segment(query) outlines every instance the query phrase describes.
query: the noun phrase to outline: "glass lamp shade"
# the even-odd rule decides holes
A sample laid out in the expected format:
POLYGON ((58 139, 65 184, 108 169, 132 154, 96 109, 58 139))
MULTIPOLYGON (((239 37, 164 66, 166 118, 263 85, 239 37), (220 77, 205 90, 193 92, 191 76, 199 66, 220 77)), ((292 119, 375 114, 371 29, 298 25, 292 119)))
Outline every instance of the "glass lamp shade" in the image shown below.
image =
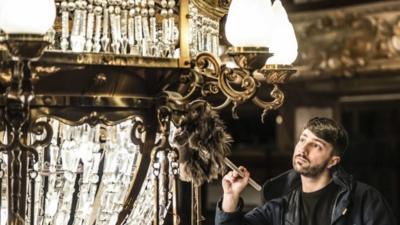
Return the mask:
POLYGON ((269 36, 268 32, 271 13, 271 4, 270 0, 233 0, 230 6, 225 27, 225 34, 227 39, 233 46, 238 47, 268 47, 269 43, 269 36))
POLYGON ((0 27, 5 33, 10 34, 33 34, 44 35, 52 26, 54 22, 56 15, 56 9, 54 0, 1 0, 0 9, 0 27))
MULTIPOLYGON (((0 32, 2 29, 2 11, 4 3, 4 1, 2 0, 0 0, 0 32)), ((0 225, 2 225, 1 222, 0 225)))
POLYGON ((275 0, 275 1, 272 7, 272 18, 274 22, 274 31, 271 35, 270 50, 274 55, 267 60, 267 64, 276 64, 289 65, 293 63, 297 57, 298 51, 298 46, 296 36, 292 25, 288 18, 288 16, 280 0, 275 0))

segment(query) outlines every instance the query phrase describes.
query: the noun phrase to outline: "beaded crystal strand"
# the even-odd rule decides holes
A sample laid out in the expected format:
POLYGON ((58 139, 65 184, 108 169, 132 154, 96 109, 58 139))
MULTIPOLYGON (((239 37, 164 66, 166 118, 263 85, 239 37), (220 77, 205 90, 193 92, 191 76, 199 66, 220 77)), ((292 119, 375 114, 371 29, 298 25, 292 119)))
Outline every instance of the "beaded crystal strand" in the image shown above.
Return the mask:
POLYGON ((141 0, 135 0, 135 39, 137 43, 138 47, 138 53, 141 54, 142 50, 140 49, 144 46, 141 45, 143 40, 142 20, 141 13, 141 0))
POLYGON ((122 2, 121 9, 122 7, 121 16, 121 53, 123 54, 127 54, 128 50, 128 11, 128 7, 127 0, 123 0, 122 2))
POLYGON ((149 56, 149 49, 148 51, 150 39, 149 22, 147 4, 147 0, 142 0, 141 5, 142 24, 143 33, 142 50, 142 56, 149 56))
POLYGON ((215 56, 219 56, 219 23, 217 21, 213 21, 212 24, 212 29, 213 27, 212 34, 212 52, 215 56))
POLYGON ((80 52, 83 52, 85 47, 86 39, 87 25, 88 9, 88 5, 86 0, 81 0, 80 5, 81 10, 82 18, 80 25, 79 31, 79 35, 82 39, 83 41, 82 45, 83 45, 82 51, 81 49, 80 52))
POLYGON ((100 52, 101 48, 100 40, 101 36, 102 15, 103 9, 101 5, 102 5, 102 1, 100 0, 94 0, 95 8, 94 6, 95 22, 95 26, 94 37, 93 52, 97 52, 96 53, 100 52))
POLYGON ((110 10, 109 5, 107 0, 102 0, 103 14, 103 23, 102 30, 101 45, 104 52, 108 52, 109 42, 110 44, 109 31, 109 12, 110 10))
POLYGON ((86 37, 86 50, 87 52, 91 52, 93 47, 93 42, 94 24, 94 11, 93 0, 88 0, 87 12, 87 18, 86 37))
POLYGON ((69 36, 69 3, 65 0, 63 0, 61 4, 61 28, 61 42, 60 40, 61 50, 63 51, 67 51, 69 46, 69 40, 68 42, 69 36))
POLYGON ((166 0, 162 0, 161 2, 162 10, 161 8, 162 26, 162 36, 160 46, 161 56, 163 57, 167 57, 169 53, 169 48, 168 50, 169 42, 169 34, 167 12, 168 14, 167 8, 167 4, 168 4, 166 0))
POLYGON ((80 31, 82 20, 82 15, 80 5, 80 0, 79 0, 75 2, 71 2, 71 8, 73 12, 74 10, 73 22, 70 40, 70 43, 72 51, 77 52, 82 51, 84 46, 84 38, 82 41, 82 37, 80 35, 80 31))
POLYGON ((194 57, 197 53, 197 32, 196 25, 197 13, 197 9, 192 3, 190 4, 189 5, 189 46, 190 56, 194 57))
POLYGON ((148 0, 149 13, 150 19, 150 25, 149 36, 150 34, 149 41, 149 47, 150 55, 154 56, 158 56, 157 55, 156 53, 158 52, 156 47, 157 37, 157 32, 156 28, 157 28, 155 13, 155 1, 153 0, 148 0))
POLYGON ((137 47, 135 41, 135 10, 134 5, 135 7, 135 1, 133 0, 127 0, 127 6, 129 10, 128 27, 128 41, 130 53, 131 54, 137 55, 138 53, 137 47))
POLYGON ((111 29, 112 41, 111 45, 112 49, 115 54, 119 54, 120 53, 121 41, 122 37, 121 36, 121 10, 122 0, 114 0, 113 3, 114 3, 114 7, 110 9, 110 17, 111 29))
POLYGON ((173 57, 174 55, 175 48, 176 42, 178 39, 177 34, 178 32, 175 26, 174 9, 176 2, 175 4, 175 0, 168 0, 168 30, 169 28, 168 35, 169 36, 168 38, 170 57, 173 57))

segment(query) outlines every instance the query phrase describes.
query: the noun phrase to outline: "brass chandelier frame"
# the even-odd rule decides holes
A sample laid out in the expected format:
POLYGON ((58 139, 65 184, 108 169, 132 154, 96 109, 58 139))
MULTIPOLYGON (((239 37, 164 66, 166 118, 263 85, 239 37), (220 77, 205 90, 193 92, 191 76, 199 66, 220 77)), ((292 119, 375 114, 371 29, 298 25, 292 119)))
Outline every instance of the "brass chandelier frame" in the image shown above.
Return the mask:
MULTIPOLYGON (((178 198, 178 152, 168 141, 171 122, 178 127, 189 105, 195 101, 205 101, 215 110, 221 110, 232 105, 232 116, 238 118, 237 112, 239 105, 251 101, 263 110, 262 121, 269 110, 274 110, 282 106, 284 99, 284 94, 280 88, 295 71, 290 65, 263 65, 270 55, 267 48, 230 48, 226 53, 236 62, 237 68, 230 68, 223 64, 218 57, 206 52, 198 54, 195 59, 190 59, 188 39, 189 26, 188 22, 189 0, 181 0, 180 5, 180 59, 166 59, 120 55, 104 53, 81 53, 83 54, 43 51, 49 43, 46 37, 34 35, 7 35, 3 42, 11 58, 2 52, 1 57, 4 78, 2 84, 6 90, 0 101, 1 111, 0 130, 8 132, 8 143, 0 143, 0 150, 10 155, 8 164, 9 208, 9 225, 25 225, 25 212, 27 204, 27 182, 33 183, 38 171, 30 169, 37 159, 37 146, 45 147, 49 145, 53 132, 51 127, 46 121, 36 121, 42 116, 53 118, 74 126, 86 123, 92 126, 98 124, 113 125, 136 116, 141 118, 131 130, 131 141, 140 146, 142 154, 138 171, 132 181, 131 189, 120 213, 117 224, 122 224, 125 218, 130 212, 138 195, 148 167, 153 166, 155 192, 153 225, 159 225, 158 206, 168 200, 159 198, 168 196, 167 186, 159 187, 161 179, 173 185, 172 224, 179 225, 178 198), (52 77, 59 76, 61 84, 63 79, 68 79, 64 73, 73 73, 82 70, 90 80, 94 82, 94 91, 80 92, 75 89, 56 89, 48 85, 58 80, 52 77), (113 77, 123 73, 133 73, 133 76, 123 76, 137 85, 121 91, 108 92, 102 85, 112 83, 113 77), (258 96, 264 84, 273 88, 270 93, 271 101, 265 100, 258 96), (44 139, 28 144, 27 138, 28 132, 39 135, 46 134, 44 139), (215 105, 208 97, 222 94, 223 102, 215 105), (168 180, 168 171, 172 171, 173 180, 168 180), (160 154, 168 160, 163 162, 159 161, 160 154), (155 144, 157 131, 161 139, 155 144), (21 174, 29 174, 28 178, 21 174), (37 75, 32 77, 32 71, 37 75), (164 192, 161 196, 159 191, 164 192)), ((193 188, 192 199, 197 205, 192 206, 192 225, 201 223, 201 210, 199 188, 193 188)), ((35 209, 31 208, 31 215, 35 209)), ((87 79, 81 77, 75 79, 87 79)))
POLYGON ((177 100, 186 101, 189 99, 193 99, 197 89, 200 89, 201 96, 205 97, 222 93, 225 100, 220 104, 211 106, 216 110, 221 110, 232 104, 232 115, 235 119, 239 118, 237 112, 238 106, 246 102, 251 101, 256 105, 264 110, 260 118, 263 122, 268 111, 277 109, 282 106, 284 99, 284 93, 280 88, 296 70, 288 65, 263 65, 269 56, 271 56, 267 49, 255 49, 233 48, 228 50, 228 55, 232 56, 239 68, 230 68, 220 62, 218 58, 211 54, 206 52, 198 54, 194 62, 193 79, 194 81, 188 94, 177 100), (270 93, 270 97, 272 97, 272 101, 267 101, 262 99, 257 95, 263 84, 272 85, 273 89, 270 93))

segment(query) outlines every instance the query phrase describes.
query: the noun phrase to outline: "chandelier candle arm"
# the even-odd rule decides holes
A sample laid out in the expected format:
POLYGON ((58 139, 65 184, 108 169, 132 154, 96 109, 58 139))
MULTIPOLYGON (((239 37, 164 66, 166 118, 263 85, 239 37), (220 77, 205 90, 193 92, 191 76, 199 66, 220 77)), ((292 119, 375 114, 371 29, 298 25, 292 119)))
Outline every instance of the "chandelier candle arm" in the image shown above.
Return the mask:
MULTIPOLYGON (((194 63, 194 75, 203 77, 195 79, 197 83, 192 87, 199 87, 204 98, 209 94, 217 94, 221 92, 226 99, 223 103, 217 106, 211 106, 216 110, 220 110, 233 103, 232 110, 232 114, 234 118, 238 118, 237 113, 237 109, 238 105, 251 100, 258 106, 264 109, 261 120, 264 121, 267 111, 276 109, 282 106, 284 99, 284 94, 279 88, 278 84, 282 84, 286 82, 289 77, 296 71, 289 65, 264 65, 265 62, 272 54, 268 52, 268 48, 238 47, 233 47, 228 50, 228 55, 234 58, 239 68, 229 68, 221 63, 217 57, 209 53, 202 53, 198 54, 194 63), (273 89, 270 95, 273 97, 273 101, 263 101, 257 95, 258 90, 262 88, 261 83, 265 83, 268 85, 273 85, 273 89), (236 87, 239 83, 240 90, 236 87)), ((191 88, 190 95, 196 93, 191 88)), ((189 96, 184 97, 189 99, 189 96)))
POLYGON ((271 97, 273 97, 273 100, 271 101, 264 101, 257 97, 257 96, 252 99, 253 103, 259 107, 263 109, 263 114, 262 112, 261 119, 262 123, 264 123, 268 111, 277 109, 283 105, 284 99, 284 93, 279 89, 278 85, 274 84, 273 85, 274 87, 270 94, 271 97))

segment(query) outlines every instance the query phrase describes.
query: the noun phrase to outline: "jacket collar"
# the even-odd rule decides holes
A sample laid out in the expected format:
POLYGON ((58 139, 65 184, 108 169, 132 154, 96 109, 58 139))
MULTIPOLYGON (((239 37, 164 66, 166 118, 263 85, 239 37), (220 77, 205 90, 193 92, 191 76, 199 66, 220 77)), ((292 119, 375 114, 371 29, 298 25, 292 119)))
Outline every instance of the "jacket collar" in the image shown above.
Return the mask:
POLYGON ((343 189, 347 191, 351 191, 352 190, 354 185, 354 181, 353 176, 345 172, 343 168, 339 166, 338 166, 334 168, 333 167, 333 171, 332 175, 333 181, 343 189))
MULTIPOLYGON (((287 196, 289 205, 287 206, 288 212, 285 216, 285 220, 291 224, 297 224, 296 221, 299 222, 299 212, 300 205, 299 205, 301 181, 300 175, 296 171, 292 169, 278 176, 271 179, 264 183, 263 188, 263 192, 264 200, 266 201, 283 196, 287 196), (292 193, 289 195, 287 194, 292 193)), ((347 212, 347 208, 350 202, 350 195, 352 188, 353 190, 354 182, 353 177, 347 173, 339 166, 333 168, 332 175, 333 182, 339 186, 340 188, 338 195, 336 198, 334 209, 331 220, 332 225, 336 220, 347 212)))
MULTIPOLYGON (((263 186, 263 190, 264 200, 268 200, 279 197, 288 193, 297 188, 301 185, 301 181, 300 174, 295 171, 292 169, 284 173, 266 181, 263 186)), ((341 187, 342 190, 351 191, 353 187, 353 177, 347 173, 340 166, 336 166, 338 167, 333 168, 332 176, 333 182, 341 187)))

